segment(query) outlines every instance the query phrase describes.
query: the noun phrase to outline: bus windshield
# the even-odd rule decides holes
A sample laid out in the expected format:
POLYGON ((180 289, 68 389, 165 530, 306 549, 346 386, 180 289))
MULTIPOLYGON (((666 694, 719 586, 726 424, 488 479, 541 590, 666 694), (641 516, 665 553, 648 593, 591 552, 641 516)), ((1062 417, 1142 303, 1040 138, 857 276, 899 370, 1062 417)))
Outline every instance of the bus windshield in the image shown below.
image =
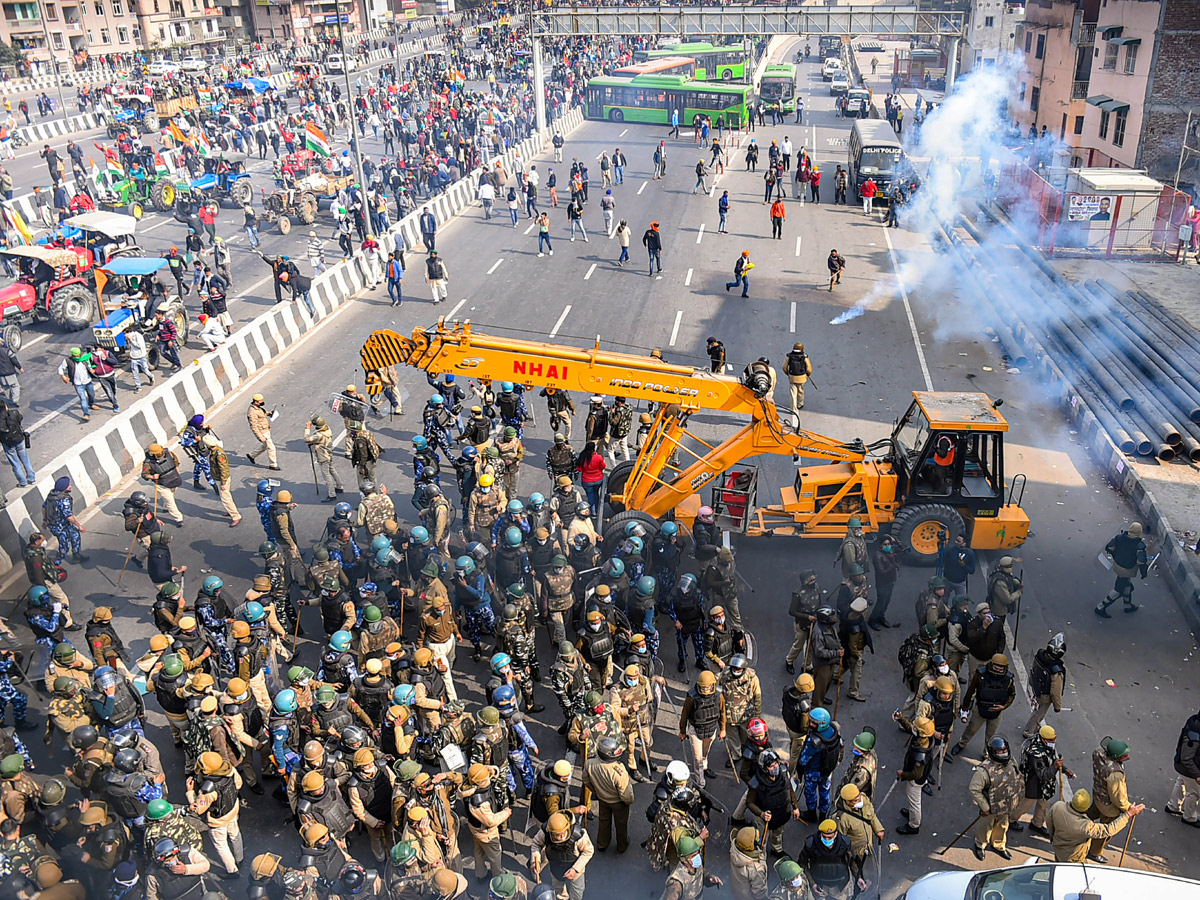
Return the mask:
POLYGON ((781 79, 776 80, 765 78, 761 81, 760 92, 763 99, 774 101, 790 97, 792 92, 792 82, 781 79))
POLYGON ((896 167, 901 155, 901 151, 893 148, 868 148, 862 148, 858 168, 865 174, 889 173, 896 167))

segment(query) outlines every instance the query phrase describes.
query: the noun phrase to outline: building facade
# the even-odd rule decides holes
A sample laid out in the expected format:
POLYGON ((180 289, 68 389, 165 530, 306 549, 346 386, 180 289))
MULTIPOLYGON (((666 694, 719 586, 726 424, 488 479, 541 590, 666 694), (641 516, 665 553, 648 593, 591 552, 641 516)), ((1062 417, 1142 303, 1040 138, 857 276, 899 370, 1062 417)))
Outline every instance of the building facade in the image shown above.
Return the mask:
POLYGON ((1023 133, 1046 131, 1072 150, 1072 164, 1080 165, 1084 163, 1077 150, 1082 144, 1096 36, 1096 22, 1101 0, 1029 0, 1024 21, 1017 28, 1017 52, 1024 60, 1019 74, 1017 96, 1009 105, 1010 114, 1023 133))
MULTIPOLYGON (((1200 39, 1200 4, 1192 0, 1102 0, 1097 22, 1097 31, 1083 127, 1082 146, 1091 150, 1091 165, 1111 165, 1145 169, 1154 177, 1173 183, 1190 114, 1194 123, 1200 115, 1200 39)), ((1195 134, 1188 143, 1195 146, 1195 134)))
POLYGON ((965 73, 976 67, 995 64, 1013 52, 1016 45, 1017 28, 1026 16, 1026 3, 1018 0, 975 0, 971 3, 965 36, 960 47, 960 71, 965 73))

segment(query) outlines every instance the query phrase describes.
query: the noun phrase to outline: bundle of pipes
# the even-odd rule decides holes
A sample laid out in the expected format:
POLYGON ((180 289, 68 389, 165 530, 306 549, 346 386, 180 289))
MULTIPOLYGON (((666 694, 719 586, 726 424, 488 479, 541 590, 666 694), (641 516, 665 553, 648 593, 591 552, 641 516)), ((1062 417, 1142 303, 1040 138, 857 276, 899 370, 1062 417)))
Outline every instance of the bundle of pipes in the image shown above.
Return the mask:
MULTIPOLYGON (((1069 283, 1045 263, 1038 253, 981 205, 982 212, 1006 235, 1005 243, 1018 249, 1051 284, 1038 292, 1055 313, 1042 324, 1042 341, 1098 420, 1123 451, 1170 461, 1182 453, 1193 462, 1200 462, 1200 340, 1191 335, 1186 325, 1164 313, 1143 294, 1123 295, 1105 283, 1085 282, 1082 290, 1069 283)), ((1030 336, 1017 313, 1006 302, 1000 290, 988 298, 1003 318, 1011 323, 1018 338, 1030 336)), ((983 247, 985 238, 978 228, 964 217, 959 223, 983 247)))

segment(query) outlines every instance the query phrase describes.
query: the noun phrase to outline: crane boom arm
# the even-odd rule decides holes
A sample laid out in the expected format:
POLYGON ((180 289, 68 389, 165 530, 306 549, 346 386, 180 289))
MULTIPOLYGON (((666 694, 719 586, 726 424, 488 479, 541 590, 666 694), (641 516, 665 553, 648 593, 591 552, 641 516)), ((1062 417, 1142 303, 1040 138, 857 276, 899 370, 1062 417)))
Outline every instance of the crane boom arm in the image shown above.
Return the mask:
POLYGON ((677 407, 685 414, 701 410, 742 414, 761 427, 752 430, 756 436, 750 455, 763 452, 792 453, 835 461, 861 461, 866 453, 860 441, 846 442, 809 432, 784 430, 772 401, 761 398, 735 378, 687 366, 669 364, 655 358, 600 350, 598 337, 592 349, 473 333, 470 321, 448 325, 441 318, 433 329, 415 328, 410 338, 386 329, 371 333, 360 352, 368 392, 375 395, 383 389, 377 371, 390 365, 407 365, 434 374, 447 374, 579 391, 585 394, 614 395, 677 407))

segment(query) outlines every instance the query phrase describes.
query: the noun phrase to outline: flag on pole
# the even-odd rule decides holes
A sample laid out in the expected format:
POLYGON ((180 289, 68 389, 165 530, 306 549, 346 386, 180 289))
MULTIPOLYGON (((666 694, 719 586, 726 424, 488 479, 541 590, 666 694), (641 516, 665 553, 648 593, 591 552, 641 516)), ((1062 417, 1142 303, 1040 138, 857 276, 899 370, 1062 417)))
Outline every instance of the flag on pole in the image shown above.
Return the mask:
POLYGON ((156 174, 161 175, 167 175, 170 171, 161 153, 155 152, 154 157, 156 174))
POLYGON ((306 147, 321 156, 326 157, 331 156, 331 150, 329 142, 325 133, 313 122, 306 123, 306 147))
POLYGON ((106 161, 106 173, 108 177, 117 178, 121 178, 125 177, 125 171, 118 154, 113 150, 98 143, 94 142, 95 147, 104 153, 106 161))
POLYGON ((172 136, 178 143, 191 145, 193 143, 192 139, 177 126, 173 120, 169 124, 169 129, 172 136))
POLYGON ((19 234, 23 244, 28 245, 34 244, 34 240, 32 232, 15 206, 6 204, 3 208, 3 213, 6 220, 19 234))
POLYGON ((210 142, 202 132, 196 132, 193 145, 201 157, 207 157, 211 155, 212 151, 212 147, 210 142))
POLYGON ((90 155, 88 159, 90 167, 89 174, 91 179, 97 188, 102 191, 107 191, 109 188, 107 172, 102 172, 98 167, 94 159, 90 155))

